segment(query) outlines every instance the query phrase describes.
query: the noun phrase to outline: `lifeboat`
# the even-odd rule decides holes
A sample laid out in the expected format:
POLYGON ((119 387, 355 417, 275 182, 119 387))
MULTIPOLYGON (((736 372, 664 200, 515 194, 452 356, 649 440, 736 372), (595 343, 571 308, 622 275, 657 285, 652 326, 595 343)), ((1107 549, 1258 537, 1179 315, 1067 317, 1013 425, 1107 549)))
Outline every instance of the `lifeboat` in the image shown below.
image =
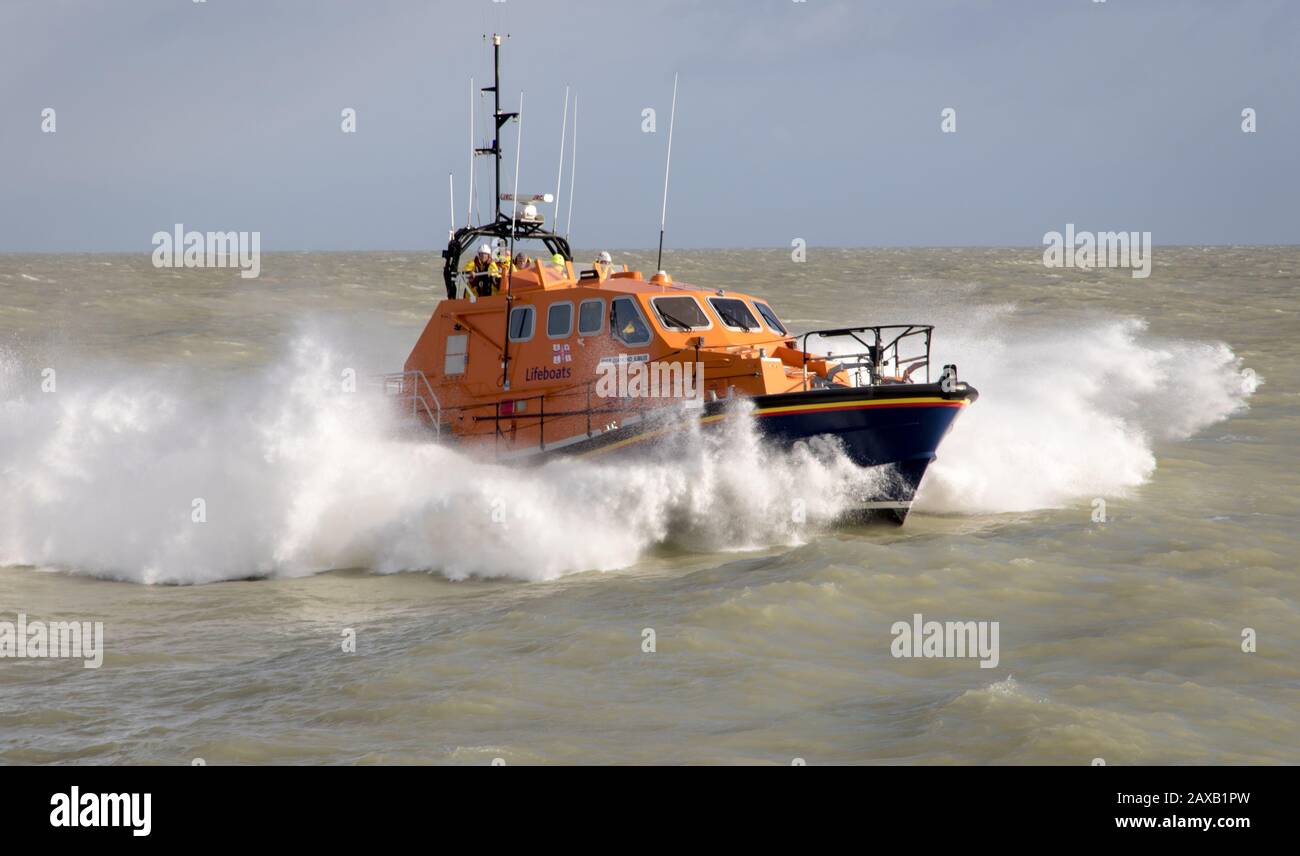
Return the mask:
MULTIPOLYGON (((559 454, 601 459, 636 452, 691 419, 710 425, 729 418, 751 418, 775 449, 829 434, 857 466, 890 468, 877 496, 865 497, 854 517, 883 516, 902 524, 928 466, 961 410, 977 399, 977 390, 959 379, 952 363, 932 373, 930 353, 934 327, 924 324, 873 325, 792 332, 769 301, 737 289, 705 287, 677 281, 664 270, 650 274, 600 260, 585 266, 575 263, 567 237, 547 228, 532 199, 500 194, 500 139, 475 151, 497 158, 497 215, 491 222, 454 229, 442 258, 446 298, 438 303, 400 372, 385 377, 387 390, 426 437, 500 460, 543 460, 559 454), (481 250, 501 247, 508 262, 473 264, 481 250)), ((499 53, 494 92, 498 129, 516 114, 500 111, 499 53)))

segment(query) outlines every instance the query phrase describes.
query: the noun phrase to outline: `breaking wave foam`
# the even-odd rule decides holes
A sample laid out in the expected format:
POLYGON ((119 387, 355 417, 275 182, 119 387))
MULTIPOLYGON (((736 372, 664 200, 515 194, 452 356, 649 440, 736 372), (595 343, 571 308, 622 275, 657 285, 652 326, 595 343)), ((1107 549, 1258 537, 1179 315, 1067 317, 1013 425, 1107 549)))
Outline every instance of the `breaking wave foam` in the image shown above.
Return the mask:
MULTIPOLYGON (((259 376, 199 394, 201 378, 130 371, 60 372, 57 393, 39 393, 38 371, 0 353, 0 565, 35 565, 141 582, 195 583, 254 576, 298 575, 353 566, 383 572, 429 569, 456 580, 472 576, 542 580, 582 570, 610 570, 632 565, 658 544, 713 551, 798 543, 889 474, 856 469, 831 442, 814 442, 780 455, 763 446, 750 419, 727 420, 720 433, 687 430, 638 460, 600 463, 564 458, 536 468, 487 464, 446 447, 397 439, 379 397, 339 390, 344 360, 317 336, 295 339, 285 359, 259 376), (192 523, 193 500, 203 499, 207 522, 192 523), (795 499, 808 524, 795 523, 795 499)), ((935 351, 936 363, 955 360, 982 397, 962 414, 927 475, 914 510, 966 514, 1026 511, 1122 493, 1148 480, 1155 468, 1154 443, 1187 436, 1241 409, 1260 381, 1224 344, 1156 340, 1136 319, 1107 319, 1007 334, 1014 308, 995 306, 945 325, 935 351)))
POLYGON ((1006 333, 1013 308, 1002 307, 945 327, 935 353, 945 361, 954 356, 962 378, 977 387, 981 398, 961 415, 926 476, 914 507, 919 510, 954 513, 1011 512, 1057 507, 1083 499, 1121 495, 1149 479, 1156 467, 1155 442, 1184 439, 1242 409, 1261 381, 1225 344, 1159 339, 1148 335, 1145 323, 1135 319, 1097 319, 1072 325, 1006 333))
POLYGON ((175 393, 200 382, 201 378, 100 372, 93 382, 80 372, 60 371, 57 392, 39 393, 39 373, 11 358, 0 362, 0 565, 35 565, 147 583, 193 583, 359 567, 381 572, 430 569, 454 579, 476 576, 541 580, 581 570, 609 570, 631 565, 657 544, 672 543, 691 549, 720 550, 798 543, 808 530, 834 518, 873 475, 854 467, 833 444, 816 442, 776 456, 762 445, 750 419, 727 420, 719 434, 688 429, 641 460, 597 464, 569 458, 530 468, 485 463, 446 447, 398 439, 379 395, 342 392, 340 357, 312 336, 295 339, 288 358, 257 378, 207 395, 175 393), (796 523, 791 497, 799 497, 806 523, 796 523), (194 523, 195 499, 202 500, 206 522, 194 523))

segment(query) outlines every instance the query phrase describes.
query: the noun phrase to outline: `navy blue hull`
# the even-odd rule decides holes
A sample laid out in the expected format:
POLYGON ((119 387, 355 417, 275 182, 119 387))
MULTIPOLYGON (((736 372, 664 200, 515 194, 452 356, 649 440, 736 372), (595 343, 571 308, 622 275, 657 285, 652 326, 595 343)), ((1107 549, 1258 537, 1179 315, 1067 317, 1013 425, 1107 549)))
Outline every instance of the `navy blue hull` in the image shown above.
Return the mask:
POLYGON ((755 416, 764 435, 782 447, 825 434, 838 439, 849 457, 858 465, 866 467, 889 466, 887 478, 883 478, 877 495, 866 497, 853 517, 867 517, 882 514, 901 523, 906 516, 927 468, 936 457, 940 443, 965 405, 979 394, 968 386, 957 392, 944 392, 938 384, 823 390, 755 398, 755 416))
MULTIPOLYGON (((886 467, 873 495, 864 496, 849 517, 859 519, 880 516, 902 523, 929 464, 935 459, 940 443, 963 408, 979 396, 976 390, 961 383, 954 391, 944 391, 939 384, 904 384, 863 387, 834 387, 744 399, 753 404, 752 415, 767 440, 783 449, 821 435, 836 438, 854 463, 864 467, 886 467)), ((641 442, 655 437, 663 427, 662 422, 648 421, 615 429, 554 451, 560 454, 601 455, 637 448, 641 442)), ((724 416, 735 401, 722 400, 707 403, 702 414, 707 423, 724 416)))

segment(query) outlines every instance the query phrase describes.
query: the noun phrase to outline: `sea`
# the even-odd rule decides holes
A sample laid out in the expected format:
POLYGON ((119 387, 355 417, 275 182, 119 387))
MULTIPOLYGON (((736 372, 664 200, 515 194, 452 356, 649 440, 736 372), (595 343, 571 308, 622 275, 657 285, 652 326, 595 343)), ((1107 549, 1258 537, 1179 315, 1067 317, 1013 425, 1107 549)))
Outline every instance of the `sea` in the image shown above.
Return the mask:
MULTIPOLYGON (((265 253, 256 279, 229 269, 155 269, 148 254, 0 255, 0 655, 0 764, 1060 764, 1300 764, 1300 247, 1155 247, 1149 278, 1127 269, 1046 268, 1040 248, 835 249, 666 251, 663 266, 678 280, 765 297, 794 332, 859 324, 934 323, 933 355, 980 391, 943 443, 906 524, 838 524, 856 470, 834 448, 771 450, 748 420, 665 453, 612 462, 561 460, 532 468, 498 464, 394 431, 376 378, 398 370, 443 294, 437 252, 265 253), (102 628, 99 659, 15 654, 18 621, 102 628), (991 651, 960 650, 930 629, 977 627, 991 651)), ((653 272, 653 253, 614 250, 615 261, 653 272)))

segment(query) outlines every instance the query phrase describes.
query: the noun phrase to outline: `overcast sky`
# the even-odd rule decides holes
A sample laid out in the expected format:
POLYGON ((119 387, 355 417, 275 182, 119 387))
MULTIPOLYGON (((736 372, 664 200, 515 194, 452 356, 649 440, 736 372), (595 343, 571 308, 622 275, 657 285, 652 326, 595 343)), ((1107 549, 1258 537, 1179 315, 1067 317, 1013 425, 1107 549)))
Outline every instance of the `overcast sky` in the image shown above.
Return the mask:
MULTIPOLYGON (((673 73, 681 72, 669 205, 668 245, 682 247, 825 245, 1036 245, 1052 229, 1152 231, 1155 243, 1296 243, 1300 224, 1300 3, 1295 0, 1004 0, 805 0, 205 0, 4 0, 0 5, 0 251, 149 251, 152 234, 178 223, 200 230, 259 230, 263 250, 434 249, 445 243, 449 220, 447 174, 455 176, 457 219, 466 207, 469 76, 485 86, 492 70, 483 32, 509 32, 503 60, 503 101, 513 110, 525 89, 521 192, 554 191, 565 84, 580 99, 573 239, 577 246, 649 247, 657 238, 673 73), (941 110, 956 108, 956 133, 941 133, 941 110), (657 109, 657 134, 641 131, 645 107, 657 109), (356 134, 341 131, 342 109, 357 110, 356 134), (1241 113, 1256 110, 1258 132, 1243 134, 1241 113), (56 133, 42 133, 43 109, 56 109, 56 133)), ((507 191, 513 180, 515 127, 505 134, 507 191)))

